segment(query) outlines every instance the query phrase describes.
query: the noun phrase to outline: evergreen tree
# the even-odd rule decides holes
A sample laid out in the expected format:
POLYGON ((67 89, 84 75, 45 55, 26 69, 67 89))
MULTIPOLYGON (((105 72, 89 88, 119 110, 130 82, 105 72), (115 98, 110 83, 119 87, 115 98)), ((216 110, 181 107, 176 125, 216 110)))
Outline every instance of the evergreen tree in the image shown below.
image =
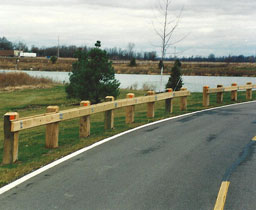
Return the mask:
POLYGON ((182 82, 181 71, 181 62, 178 60, 176 60, 173 67, 172 67, 170 76, 167 85, 166 83, 166 88, 171 88, 175 91, 179 91, 181 88, 183 84, 182 82))
POLYGON ((1 38, 0 36, 0 50, 12 50, 13 49, 13 45, 12 42, 10 42, 7 38, 3 37, 1 38))
POLYGON ((72 71, 69 78, 70 82, 66 87, 66 92, 69 97, 74 98, 78 98, 82 100, 89 100, 93 103, 98 103, 107 96, 112 96, 117 97, 119 94, 119 81, 115 79, 115 72, 112 66, 112 62, 110 62, 107 54, 105 50, 101 50, 100 47, 101 46, 100 41, 97 41, 94 48, 91 49, 87 52, 80 50, 75 55, 79 60, 73 64, 72 71))
POLYGON ((133 57, 130 61, 129 67, 130 65, 130 67, 134 67, 138 64, 136 64, 136 59, 134 58, 133 57))
POLYGON ((57 62, 58 58, 57 56, 51 56, 50 59, 50 61, 53 63, 51 64, 55 64, 57 62))

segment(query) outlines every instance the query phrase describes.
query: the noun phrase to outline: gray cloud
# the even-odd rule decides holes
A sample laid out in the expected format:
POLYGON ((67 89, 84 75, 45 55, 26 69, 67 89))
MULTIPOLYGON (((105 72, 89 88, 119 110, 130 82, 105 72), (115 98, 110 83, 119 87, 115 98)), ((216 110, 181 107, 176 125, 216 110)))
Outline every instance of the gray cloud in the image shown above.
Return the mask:
MULTIPOLYGON (((58 35, 62 44, 91 45, 98 39, 102 41, 104 47, 113 47, 115 46, 125 48, 129 42, 134 42, 136 46, 136 51, 147 50, 160 50, 155 47, 160 41, 154 32, 151 23, 155 17, 153 12, 156 5, 156 0, 143 0, 139 1, 135 0, 124 1, 116 0, 47 0, 25 0, 21 1, 13 0, 1 0, 0 5, 1 10, 0 17, 0 36, 5 36, 13 41, 21 40, 30 45, 49 46, 56 45, 58 35)), ((190 35, 181 42, 176 45, 177 49, 185 52, 181 55, 207 55, 214 52, 216 55, 237 54, 243 54, 250 55, 255 53, 256 45, 256 25, 254 22, 256 15, 254 11, 256 7, 256 2, 252 0, 246 0, 242 1, 234 0, 179 0, 173 1, 170 13, 177 15, 183 5, 184 7, 181 22, 173 38, 178 39, 186 34, 190 35)), ((173 52, 174 48, 169 48, 169 55, 173 52)))

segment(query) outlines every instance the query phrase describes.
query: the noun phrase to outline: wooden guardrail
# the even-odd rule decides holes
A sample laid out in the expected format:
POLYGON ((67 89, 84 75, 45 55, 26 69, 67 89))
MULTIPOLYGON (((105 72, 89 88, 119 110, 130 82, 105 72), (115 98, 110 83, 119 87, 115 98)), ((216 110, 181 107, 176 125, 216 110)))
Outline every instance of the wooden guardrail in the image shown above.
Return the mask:
POLYGON ((80 118, 80 122, 79 133, 80 137, 86 137, 90 135, 90 115, 101 112, 105 112, 104 125, 105 129, 112 129, 114 126, 114 110, 120 108, 125 108, 126 114, 126 123, 133 123, 134 121, 135 105, 143 104, 147 103, 147 117, 154 118, 154 112, 155 102, 162 100, 165 100, 165 109, 167 113, 172 113, 173 107, 173 98, 180 98, 180 110, 187 110, 187 97, 191 93, 185 88, 183 88, 179 91, 171 91, 173 90, 168 88, 166 93, 156 94, 152 91, 149 91, 147 96, 135 97, 133 93, 127 94, 127 99, 117 100, 115 101, 113 96, 107 96, 104 103, 94 104, 96 105, 90 105, 90 101, 82 101, 79 108, 76 108, 60 111, 58 106, 48 106, 45 114, 21 118, 17 112, 9 112, 4 115, 4 143, 3 164, 8 164, 13 163, 18 160, 18 150, 19 132, 23 130, 45 125, 46 127, 46 132, 45 143, 47 148, 58 148, 59 123, 63 121, 75 118, 80 118))
POLYGON ((247 100, 251 100, 252 98, 252 89, 256 89, 256 85, 254 85, 250 82, 249 82, 242 86, 237 86, 237 84, 235 83, 231 83, 233 84, 229 87, 223 87, 223 85, 217 85, 217 88, 209 88, 209 86, 204 86, 203 89, 203 106, 206 107, 210 105, 210 94, 215 93, 216 93, 217 97, 216 99, 218 104, 223 102, 223 96, 224 92, 231 92, 231 100, 233 101, 237 101, 237 91, 240 90, 246 90, 246 98, 247 100))

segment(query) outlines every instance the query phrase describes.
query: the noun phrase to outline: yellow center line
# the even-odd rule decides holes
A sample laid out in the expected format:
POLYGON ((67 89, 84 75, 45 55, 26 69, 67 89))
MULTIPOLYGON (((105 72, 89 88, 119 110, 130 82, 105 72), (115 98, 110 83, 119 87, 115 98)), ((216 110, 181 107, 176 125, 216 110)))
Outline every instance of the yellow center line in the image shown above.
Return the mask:
POLYGON ((226 198, 227 196, 228 190, 230 183, 229 181, 223 181, 220 188, 217 199, 215 205, 214 210, 223 210, 225 205, 226 198))
POLYGON ((252 139, 252 141, 256 141, 256 137, 255 135, 252 139))

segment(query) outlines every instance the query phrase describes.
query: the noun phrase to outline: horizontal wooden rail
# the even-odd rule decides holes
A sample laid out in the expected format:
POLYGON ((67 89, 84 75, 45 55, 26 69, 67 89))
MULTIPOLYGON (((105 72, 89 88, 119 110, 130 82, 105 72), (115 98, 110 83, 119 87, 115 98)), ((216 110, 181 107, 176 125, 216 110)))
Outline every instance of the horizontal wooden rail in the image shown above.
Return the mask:
POLYGON ((239 86, 235 83, 228 87, 223 87, 222 85, 218 85, 217 88, 209 88, 208 86, 204 86, 203 89, 203 106, 207 107, 210 104, 209 99, 209 94, 216 93, 217 95, 217 103, 222 103, 223 101, 223 93, 226 92, 231 92, 231 100, 236 101, 237 101, 237 91, 240 90, 246 90, 246 98, 247 100, 251 100, 252 98, 252 89, 256 89, 256 85, 254 85, 250 82, 249 82, 245 85, 239 86))
POLYGON ((148 117, 154 117, 154 104, 158 101, 165 100, 165 109, 167 113, 172 113, 173 107, 173 98, 180 98, 180 110, 187 110, 187 98, 191 93, 184 88, 179 91, 172 92, 172 89, 168 89, 165 93, 156 94, 152 91, 149 91, 147 96, 134 97, 134 94, 128 94, 126 99, 117 100, 115 101, 113 96, 107 96, 105 102, 93 105, 90 105, 90 101, 82 101, 79 107, 60 111, 58 106, 51 106, 47 107, 47 113, 28 117, 20 118, 18 117, 18 113, 6 113, 4 123, 4 152, 3 163, 7 164, 15 162, 18 158, 18 137, 19 131, 40 126, 46 125, 46 148, 58 148, 59 122, 80 117, 79 137, 86 137, 90 135, 90 115, 102 112, 105 112, 105 116, 104 125, 105 129, 113 129, 114 125, 114 110, 120 108, 126 108, 126 123, 133 123, 134 119, 135 105, 143 104, 147 104, 148 109, 147 114, 148 117))
POLYGON ((58 113, 48 113, 40 115, 22 118, 17 120, 13 120, 11 124, 11 131, 13 132, 22 130, 39 126, 71 119, 93 114, 106 111, 133 105, 137 105, 152 102, 173 98, 188 96, 191 94, 186 90, 184 91, 168 92, 150 96, 145 96, 128 99, 125 99, 102 103, 85 107, 73 108, 74 109, 63 110, 58 113))

